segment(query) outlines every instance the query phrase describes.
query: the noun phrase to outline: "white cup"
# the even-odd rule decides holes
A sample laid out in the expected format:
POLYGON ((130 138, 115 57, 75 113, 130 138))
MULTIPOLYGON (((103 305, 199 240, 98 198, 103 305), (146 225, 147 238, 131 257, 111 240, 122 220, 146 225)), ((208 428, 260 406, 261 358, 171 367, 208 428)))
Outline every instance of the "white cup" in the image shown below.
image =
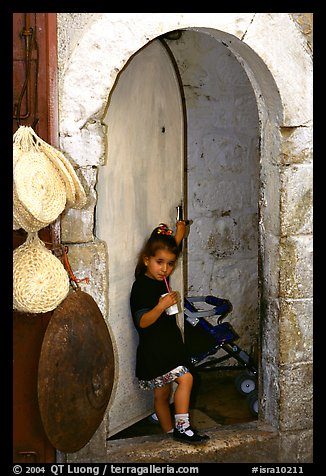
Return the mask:
MULTIPOLYGON (((166 309, 165 311, 167 315, 174 315, 179 313, 179 311, 178 304, 176 303, 166 309)), ((167 295, 169 293, 165 293, 160 296, 163 297, 167 295)))

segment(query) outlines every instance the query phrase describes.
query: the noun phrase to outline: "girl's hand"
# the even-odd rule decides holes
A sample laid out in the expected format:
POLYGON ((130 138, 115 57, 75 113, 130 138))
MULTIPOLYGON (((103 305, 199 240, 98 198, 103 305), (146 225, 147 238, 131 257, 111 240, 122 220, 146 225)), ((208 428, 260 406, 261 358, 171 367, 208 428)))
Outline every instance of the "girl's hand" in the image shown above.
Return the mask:
POLYGON ((140 328, 145 328, 149 326, 155 322, 166 309, 179 301, 179 293, 176 291, 172 291, 164 296, 165 297, 160 296, 159 301, 155 307, 149 311, 144 313, 141 318, 139 324, 140 328))
POLYGON ((179 300, 178 292, 174 291, 171 291, 171 292, 162 297, 162 295, 159 300, 159 304, 161 305, 163 311, 174 304, 176 304, 179 300))
POLYGON ((179 245, 184 237, 185 236, 186 228, 186 221, 182 220, 176 222, 176 231, 175 238, 177 245, 179 245))

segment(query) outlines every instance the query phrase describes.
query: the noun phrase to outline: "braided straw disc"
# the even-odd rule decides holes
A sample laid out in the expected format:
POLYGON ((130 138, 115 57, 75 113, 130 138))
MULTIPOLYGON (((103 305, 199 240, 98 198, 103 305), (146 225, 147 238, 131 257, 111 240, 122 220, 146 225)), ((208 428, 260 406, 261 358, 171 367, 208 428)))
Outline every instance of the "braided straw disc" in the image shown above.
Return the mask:
MULTIPOLYGON (((13 185, 13 229, 16 230, 22 228, 28 232, 32 232, 37 231, 49 225, 47 224, 35 219, 31 213, 26 209, 19 199, 17 195, 15 183, 13 185)), ((18 146, 14 144, 13 149, 13 171, 17 163, 24 153, 18 146)))
POLYGON ((27 210, 18 198, 15 185, 14 183, 13 188, 13 219, 14 229, 23 228, 25 231, 30 232, 39 231, 39 230, 48 226, 48 223, 44 223, 34 218, 32 214, 27 210))
POLYGON ((50 224, 61 214, 65 207, 66 201, 66 190, 65 185, 57 170, 43 152, 30 151, 23 154, 21 156, 14 166, 14 182, 18 198, 23 205, 31 214, 37 220, 44 223, 50 224))
POLYGON ((69 279, 68 274, 59 259, 48 250, 36 233, 29 233, 25 242, 13 251, 13 305, 14 309, 22 312, 33 313, 44 313, 55 309, 65 298, 68 294, 69 290, 69 279))

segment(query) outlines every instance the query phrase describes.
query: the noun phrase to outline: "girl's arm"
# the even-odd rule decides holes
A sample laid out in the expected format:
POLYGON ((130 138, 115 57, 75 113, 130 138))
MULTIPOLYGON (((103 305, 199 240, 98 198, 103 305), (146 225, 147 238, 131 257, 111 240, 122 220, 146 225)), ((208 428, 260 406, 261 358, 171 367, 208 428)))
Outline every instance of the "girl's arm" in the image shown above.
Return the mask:
POLYGON ((178 294, 176 291, 172 291, 164 297, 160 297, 158 304, 154 308, 149 311, 145 312, 140 318, 139 325, 141 328, 145 328, 149 326, 155 322, 166 309, 176 303, 178 299, 178 294))
POLYGON ((178 246, 179 246, 185 235, 186 229, 186 221, 182 220, 176 222, 176 230, 175 239, 178 246))

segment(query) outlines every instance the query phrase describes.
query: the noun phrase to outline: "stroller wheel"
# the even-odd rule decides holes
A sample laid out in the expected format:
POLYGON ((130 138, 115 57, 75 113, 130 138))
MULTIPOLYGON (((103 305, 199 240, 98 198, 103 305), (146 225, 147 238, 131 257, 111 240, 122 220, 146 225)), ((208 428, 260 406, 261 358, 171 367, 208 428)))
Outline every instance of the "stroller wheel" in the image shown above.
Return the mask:
POLYGON ((247 402, 249 406, 250 411, 254 416, 258 416, 258 411, 259 405, 257 392, 255 391, 254 391, 247 395, 247 402))
POLYGON ((243 395, 247 395, 252 392, 256 390, 257 383, 255 377, 245 370, 244 372, 242 372, 236 377, 235 382, 236 389, 243 395))

